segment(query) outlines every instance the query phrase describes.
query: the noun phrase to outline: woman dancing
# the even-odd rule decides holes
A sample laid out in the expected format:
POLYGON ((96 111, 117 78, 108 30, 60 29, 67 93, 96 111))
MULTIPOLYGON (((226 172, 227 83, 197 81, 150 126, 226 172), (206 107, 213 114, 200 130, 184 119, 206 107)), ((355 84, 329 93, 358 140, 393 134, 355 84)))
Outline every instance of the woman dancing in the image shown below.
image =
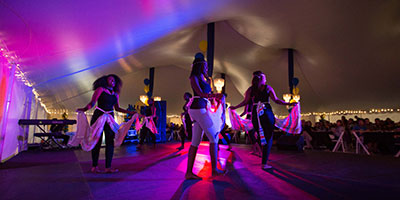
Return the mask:
MULTIPOLYGON (((100 116, 104 113, 109 113, 114 117, 113 108, 119 112, 128 113, 132 115, 137 112, 132 111, 128 111, 119 107, 119 95, 122 84, 121 79, 117 75, 111 74, 99 78, 93 83, 93 87, 94 93, 90 102, 83 108, 77 109, 77 112, 84 112, 92 108, 97 102, 97 106, 91 119, 90 125, 93 125, 100 116)), ((115 134, 110 127, 108 123, 105 123, 104 128, 106 144, 106 151, 105 149, 106 156, 105 173, 113 173, 118 172, 119 169, 111 168, 111 164, 113 156, 114 150, 114 140, 115 134)), ((95 173, 99 173, 101 172, 98 166, 99 153, 102 141, 102 137, 100 137, 96 145, 92 150, 92 165, 91 172, 95 173)))
POLYGON ((266 77, 264 73, 260 71, 256 71, 253 73, 252 86, 247 89, 244 100, 236 106, 231 106, 230 109, 236 109, 245 105, 249 104, 249 102, 253 102, 252 115, 252 123, 259 136, 257 140, 261 146, 259 125, 259 121, 264 133, 267 144, 262 146, 262 169, 268 169, 272 168, 267 162, 270 152, 272 146, 273 136, 273 132, 275 125, 275 118, 270 104, 269 103, 269 97, 276 103, 280 105, 294 105, 297 103, 288 103, 277 98, 273 88, 266 84, 266 77), (257 103, 260 102, 265 105, 263 111, 263 115, 259 116, 259 120, 257 115, 257 103))
POLYGON ((154 131, 155 125, 153 120, 156 118, 156 110, 155 103, 152 97, 148 101, 149 106, 146 106, 144 112, 144 117, 147 118, 147 123, 153 123, 151 126, 153 130, 150 130, 145 123, 141 130, 140 135, 140 140, 139 145, 135 148, 137 149, 141 149, 141 148, 144 143, 144 141, 148 134, 151 136, 153 143, 153 148, 155 148, 156 144, 156 138, 155 133, 151 132, 154 131))
POLYGON ((184 95, 185 105, 184 103, 183 110, 184 111, 181 115, 181 117, 183 124, 182 130, 179 131, 179 132, 181 139, 181 146, 176 149, 180 149, 178 150, 184 149, 184 145, 186 137, 187 134, 188 139, 191 139, 192 137, 192 122, 189 115, 187 106, 189 102, 192 97, 191 93, 187 92, 184 95))
POLYGON ((185 176, 186 179, 202 179, 198 176, 192 172, 196 154, 204 132, 208 138, 210 142, 209 147, 212 169, 212 176, 216 176, 225 173, 217 168, 217 162, 218 134, 221 130, 220 126, 212 120, 211 113, 207 108, 207 104, 209 104, 209 98, 214 98, 219 99, 223 98, 223 94, 211 94, 211 88, 207 74, 208 70, 207 62, 201 58, 197 58, 193 61, 192 70, 190 76, 190 81, 194 94, 193 100, 189 108, 189 114, 193 121, 193 129, 192 142, 188 154, 188 161, 187 170, 185 176))

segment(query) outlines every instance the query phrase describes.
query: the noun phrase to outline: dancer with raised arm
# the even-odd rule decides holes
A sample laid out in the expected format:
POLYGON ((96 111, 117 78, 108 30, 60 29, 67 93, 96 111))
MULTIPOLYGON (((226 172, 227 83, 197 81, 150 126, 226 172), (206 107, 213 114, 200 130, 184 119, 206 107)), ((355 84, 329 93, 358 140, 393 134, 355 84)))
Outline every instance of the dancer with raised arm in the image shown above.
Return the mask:
MULTIPOLYGON (((77 109, 77 112, 84 112, 94 107, 97 101, 97 106, 91 119, 90 125, 92 126, 103 114, 109 114, 114 117, 113 109, 114 110, 125 113, 133 114, 137 113, 133 111, 128 111, 119 107, 119 95, 122 84, 121 79, 117 75, 111 74, 99 78, 93 83, 93 87, 94 93, 90 102, 83 108, 77 109)), ((112 168, 111 167, 112 160, 114 151, 114 143, 115 131, 120 127, 110 127, 109 123, 105 122, 103 127, 98 127, 99 129, 103 128, 105 135, 106 144, 106 148, 105 152, 106 154, 105 173, 113 173, 118 172, 118 169, 112 168)), ((88 148, 88 150, 92 148, 92 165, 91 172, 96 173, 101 172, 98 166, 99 153, 102 141, 101 133, 96 137, 97 141, 96 145, 88 148)))
POLYGON ((202 179, 193 173, 193 167, 198 148, 202 138, 204 132, 210 141, 209 147, 212 169, 212 176, 216 176, 225 173, 217 168, 218 139, 218 135, 222 128, 222 120, 215 117, 212 112, 209 99, 213 98, 219 100, 223 98, 223 94, 212 94, 211 91, 210 81, 207 75, 208 73, 208 69, 207 62, 202 58, 197 58, 193 61, 192 70, 190 76, 190 81, 194 94, 194 96, 189 104, 189 114, 193 122, 193 129, 192 142, 188 154, 188 161, 187 170, 185 176, 186 179, 202 179))
POLYGON ((267 164, 268 159, 272 145, 273 136, 273 132, 275 125, 275 118, 270 104, 269 103, 269 97, 276 103, 280 105, 294 105, 297 103, 288 103, 277 98, 274 89, 270 86, 266 84, 266 77, 264 73, 260 71, 256 71, 253 73, 252 86, 247 89, 244 100, 236 106, 231 106, 230 109, 235 109, 244 106, 250 103, 248 102, 253 102, 252 117, 252 123, 254 127, 258 134, 258 141, 262 146, 262 169, 268 169, 273 168, 267 164))

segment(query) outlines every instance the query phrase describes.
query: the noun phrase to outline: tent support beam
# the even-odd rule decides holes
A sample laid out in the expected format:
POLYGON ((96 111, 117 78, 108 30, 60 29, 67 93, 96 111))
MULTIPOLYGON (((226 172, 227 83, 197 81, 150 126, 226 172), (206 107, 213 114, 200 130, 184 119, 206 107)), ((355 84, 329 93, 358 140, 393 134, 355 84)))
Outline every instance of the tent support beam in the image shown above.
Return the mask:
POLYGON ((213 71, 214 57, 215 31, 215 24, 214 22, 212 23, 208 23, 207 26, 207 54, 208 72, 208 76, 211 77, 212 77, 213 71))
POLYGON ((147 96, 150 98, 153 96, 154 80, 154 74, 155 68, 153 67, 152 66, 149 70, 149 76, 150 82, 149 89, 150 95, 147 96))

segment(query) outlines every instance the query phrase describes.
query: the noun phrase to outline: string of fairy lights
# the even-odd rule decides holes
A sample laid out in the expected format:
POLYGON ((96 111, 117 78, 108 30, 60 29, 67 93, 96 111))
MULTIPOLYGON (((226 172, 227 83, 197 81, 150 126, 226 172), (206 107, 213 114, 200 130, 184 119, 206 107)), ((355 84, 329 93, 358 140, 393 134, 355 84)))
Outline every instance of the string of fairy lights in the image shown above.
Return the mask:
POLYGON ((5 58, 5 59, 8 64, 8 68, 11 70, 14 65, 15 67, 15 74, 14 74, 18 81, 20 81, 26 85, 27 86, 31 88, 34 95, 37 100, 44 109, 46 112, 50 114, 50 112, 42 101, 38 93, 32 86, 32 85, 27 78, 25 73, 22 71, 20 61, 19 63, 20 58, 18 56, 14 51, 10 51, 7 46, 4 40, 0 39, 0 55, 5 58))
POLYGON ((400 112, 400 109, 384 108, 380 109, 376 109, 364 110, 345 110, 330 112, 313 112, 301 114, 303 116, 313 116, 330 115, 341 115, 364 114, 374 114, 389 113, 400 112))

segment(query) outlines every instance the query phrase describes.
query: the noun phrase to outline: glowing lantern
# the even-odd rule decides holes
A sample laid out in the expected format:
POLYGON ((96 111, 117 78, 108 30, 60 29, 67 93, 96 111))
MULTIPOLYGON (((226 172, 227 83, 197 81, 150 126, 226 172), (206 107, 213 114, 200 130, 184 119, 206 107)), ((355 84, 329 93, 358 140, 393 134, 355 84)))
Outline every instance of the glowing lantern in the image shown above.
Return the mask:
POLYGON ((289 102, 291 98, 291 94, 287 93, 289 94, 283 94, 283 99, 286 101, 284 102, 289 102))
POLYGON ((157 96, 155 96, 154 99, 154 101, 161 101, 161 97, 157 96))
POLYGON ((222 91, 222 87, 223 89, 225 82, 224 84, 225 80, 222 78, 216 78, 214 81, 214 85, 216 88, 218 93, 221 93, 222 91))
POLYGON ((300 95, 298 94, 294 95, 293 96, 293 101, 294 99, 297 103, 300 99, 300 95))
POLYGON ((145 104, 147 104, 148 96, 146 95, 140 95, 140 101, 144 103, 145 104))

